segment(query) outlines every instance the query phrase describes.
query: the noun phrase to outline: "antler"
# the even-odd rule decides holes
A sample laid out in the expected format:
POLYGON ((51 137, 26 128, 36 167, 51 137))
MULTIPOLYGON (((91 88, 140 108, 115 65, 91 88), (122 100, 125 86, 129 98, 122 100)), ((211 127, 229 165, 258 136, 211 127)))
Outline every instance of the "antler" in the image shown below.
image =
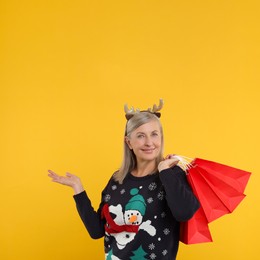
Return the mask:
POLYGON ((129 109, 127 104, 124 105, 125 116, 127 120, 128 120, 136 114, 136 113, 143 112, 147 111, 154 114, 158 117, 160 117, 161 114, 157 111, 160 111, 163 107, 163 99, 161 99, 160 98, 159 103, 158 107, 155 103, 153 106, 153 108, 149 108, 146 110, 144 110, 140 111, 139 109, 135 109, 132 107, 129 109))
POLYGON ((127 104, 125 104, 124 107, 125 115, 128 121, 134 114, 135 114, 139 112, 141 111, 139 109, 135 109, 132 107, 129 109, 127 104))
POLYGON ((149 111, 153 113, 155 113, 159 111, 163 108, 163 103, 164 105, 163 99, 160 99, 159 101, 159 105, 158 106, 155 104, 154 104, 152 109, 150 108, 148 108, 148 112, 149 111))

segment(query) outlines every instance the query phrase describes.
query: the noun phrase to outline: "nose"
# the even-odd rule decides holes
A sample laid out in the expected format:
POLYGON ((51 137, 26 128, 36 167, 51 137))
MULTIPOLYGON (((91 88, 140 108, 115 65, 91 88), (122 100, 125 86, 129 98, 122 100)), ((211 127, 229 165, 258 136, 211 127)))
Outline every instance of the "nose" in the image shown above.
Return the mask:
POLYGON ((146 137, 145 141, 145 145, 150 146, 152 145, 152 141, 150 137, 146 137))
POLYGON ((137 220, 137 216, 135 215, 134 215, 130 217, 129 222, 132 223, 136 221, 137 220))

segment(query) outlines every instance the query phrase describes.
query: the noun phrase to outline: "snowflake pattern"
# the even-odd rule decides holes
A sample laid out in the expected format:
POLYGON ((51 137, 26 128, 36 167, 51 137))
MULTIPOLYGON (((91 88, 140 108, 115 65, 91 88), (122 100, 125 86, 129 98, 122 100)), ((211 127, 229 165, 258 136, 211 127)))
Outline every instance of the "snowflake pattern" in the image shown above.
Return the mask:
POLYGON ((120 192, 121 195, 125 193, 125 189, 122 189, 120 192))
POLYGON ((164 198, 164 191, 160 191, 157 196, 157 197, 159 200, 163 200, 164 198))
POLYGON ((152 183, 148 186, 148 188, 151 192, 152 191, 156 189, 157 188, 157 184, 154 182, 152 183))
POLYGON ((165 218, 166 217, 166 213, 164 212, 162 212, 161 215, 162 218, 165 218))
POLYGON ((152 253, 151 255, 150 253, 150 259, 154 260, 156 258, 156 254, 152 253))
POLYGON ((163 232, 165 235, 169 235, 170 231, 168 228, 165 228, 163 231, 163 232))
POLYGON ((148 247, 150 250, 154 250, 155 248, 155 247, 154 243, 151 243, 151 245, 150 243, 148 247))
POLYGON ((111 199, 111 196, 108 194, 106 194, 104 199, 106 203, 107 202, 111 199))
POLYGON ((147 199, 147 203, 150 204, 153 202, 153 198, 151 197, 147 199))
POLYGON ((162 251, 162 255, 164 256, 167 255, 168 251, 166 249, 162 251))
POLYGON ((111 190, 116 190, 117 188, 116 184, 115 186, 114 184, 111 188, 113 189, 111 190))

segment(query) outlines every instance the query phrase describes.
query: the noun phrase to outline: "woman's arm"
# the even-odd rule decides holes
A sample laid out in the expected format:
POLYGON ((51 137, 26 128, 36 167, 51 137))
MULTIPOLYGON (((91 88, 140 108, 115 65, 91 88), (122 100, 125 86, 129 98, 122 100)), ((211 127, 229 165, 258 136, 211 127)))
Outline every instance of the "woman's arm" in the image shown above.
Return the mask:
POLYGON ((169 206, 173 215, 177 221, 181 222, 189 220, 193 216, 200 206, 200 205, 189 185, 186 178, 186 174, 179 166, 175 166, 179 161, 174 158, 168 158, 161 162, 158 167, 160 179, 164 187, 166 194, 166 199, 169 206))
POLYGON ((87 195, 81 182, 80 178, 75 175, 66 172, 66 176, 61 176, 50 170, 48 176, 55 182, 71 187, 74 191, 74 200, 75 200, 78 212, 82 220, 90 235, 93 239, 97 239, 104 236, 104 222, 101 218, 101 204, 98 211, 96 212, 92 206, 90 200, 87 195))
POLYGON ((82 192, 76 195, 74 195, 74 201, 75 199, 77 209, 81 219, 85 226, 88 231, 89 235, 94 239, 98 239, 104 236, 105 232, 104 228, 105 224, 104 219, 101 218, 101 210, 103 206, 103 204, 101 203, 97 212, 94 209, 91 204, 91 202, 87 195, 85 191, 82 192))

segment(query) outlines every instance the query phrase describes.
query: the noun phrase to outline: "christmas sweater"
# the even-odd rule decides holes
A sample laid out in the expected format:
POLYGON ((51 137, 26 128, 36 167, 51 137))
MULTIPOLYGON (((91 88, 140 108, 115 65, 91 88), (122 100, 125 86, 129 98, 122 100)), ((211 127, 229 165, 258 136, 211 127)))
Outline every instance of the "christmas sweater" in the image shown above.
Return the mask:
POLYGON ((105 255, 106 260, 119 260, 165 259, 174 260, 178 251, 179 239, 179 223, 190 219, 199 207, 199 203, 187 182, 185 172, 177 166, 149 175, 142 177, 135 177, 129 173, 121 184, 115 181, 112 177, 103 191, 101 202, 97 211, 92 207, 91 202, 85 191, 74 196, 78 212, 91 237, 95 239, 104 237, 105 255))

